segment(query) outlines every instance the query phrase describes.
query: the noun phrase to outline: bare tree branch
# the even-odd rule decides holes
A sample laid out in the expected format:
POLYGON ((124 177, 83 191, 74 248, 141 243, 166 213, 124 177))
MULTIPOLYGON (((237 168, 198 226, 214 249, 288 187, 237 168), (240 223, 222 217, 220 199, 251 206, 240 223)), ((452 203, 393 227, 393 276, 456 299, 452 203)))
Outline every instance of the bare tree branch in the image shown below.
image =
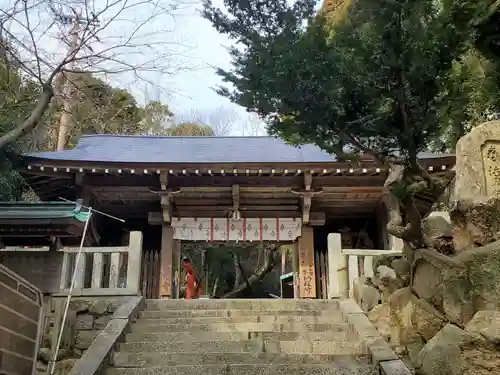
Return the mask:
POLYGON ((85 72, 102 76, 130 74, 137 80, 145 80, 152 84, 157 83, 162 75, 172 75, 189 66, 189 61, 180 61, 185 55, 183 42, 173 38, 177 16, 185 6, 193 4, 192 0, 0 0, 0 35, 12 48, 7 49, 8 58, 15 63, 18 68, 26 74, 26 79, 38 82, 43 89, 36 106, 31 114, 14 129, 0 138, 0 150, 36 127, 48 109, 55 92, 59 95, 59 91, 54 89, 54 78, 61 73, 68 79, 67 73, 85 72), (74 25, 78 25, 76 43, 66 34, 74 25))
POLYGON ((267 135, 265 128, 265 124, 260 117, 253 113, 250 113, 246 119, 243 119, 241 133, 245 136, 262 136, 267 135))
POLYGON ((228 136, 236 126, 240 120, 240 116, 235 109, 228 107, 221 106, 211 109, 192 109, 192 110, 182 114, 176 119, 178 123, 191 122, 206 125, 211 127, 215 136, 228 136))

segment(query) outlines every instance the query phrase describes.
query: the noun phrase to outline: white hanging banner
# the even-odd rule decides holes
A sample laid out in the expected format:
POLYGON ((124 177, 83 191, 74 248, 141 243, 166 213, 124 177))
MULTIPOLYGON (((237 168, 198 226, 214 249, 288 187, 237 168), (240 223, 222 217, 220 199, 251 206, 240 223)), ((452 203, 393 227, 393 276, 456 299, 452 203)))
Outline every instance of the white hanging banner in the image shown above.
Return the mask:
POLYGON ((300 218, 243 218, 239 220, 235 220, 228 218, 173 218, 171 223, 174 239, 192 241, 289 241, 294 241, 301 235, 302 221, 300 218))

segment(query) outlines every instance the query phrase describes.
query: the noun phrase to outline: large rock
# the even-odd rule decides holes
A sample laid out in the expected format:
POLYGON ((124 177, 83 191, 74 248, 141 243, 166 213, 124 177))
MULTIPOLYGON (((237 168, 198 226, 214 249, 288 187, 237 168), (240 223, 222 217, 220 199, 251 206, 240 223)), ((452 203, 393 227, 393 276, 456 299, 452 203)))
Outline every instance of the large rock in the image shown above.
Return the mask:
POLYGON ((379 290, 373 286, 369 285, 362 285, 361 292, 361 306, 363 311, 367 312, 371 310, 380 303, 381 296, 379 290))
POLYGON ((453 195, 455 200, 473 200, 479 197, 495 196, 500 197, 500 186, 498 178, 500 175, 500 154, 498 141, 500 140, 500 121, 487 122, 475 127, 458 141, 456 146, 455 183, 453 195))
POLYGON ((427 236, 431 238, 436 238, 442 236, 452 236, 452 226, 450 222, 446 218, 441 215, 430 215, 422 220, 422 232, 427 236))
POLYGON ((429 341, 427 343, 418 355, 416 366, 426 375, 463 375, 466 368, 465 360, 462 358, 461 343, 467 339, 466 333, 455 325, 448 324, 429 341))
POLYGON ((494 345, 500 345, 500 311, 493 311, 483 310, 476 313, 471 321, 466 325, 465 330, 468 332, 479 334, 489 341, 494 345))
POLYGON ((55 367, 54 375, 66 375, 70 373, 75 364, 77 360, 78 359, 66 359, 57 363, 55 367))
POLYGON ((435 306, 442 306, 442 270, 431 263, 424 259, 417 259, 414 266, 412 288, 418 297, 427 300, 435 306))
POLYGON ((453 239, 455 250, 459 252, 486 245, 496 241, 500 240, 500 220, 498 220, 498 213, 500 209, 500 197, 479 197, 472 200, 465 200, 455 201, 450 213, 453 224, 453 239))
POLYGON ((367 316, 377 329, 379 333, 383 336, 386 341, 391 341, 391 330, 392 332, 391 323, 391 315, 390 306, 387 302, 374 307, 370 312, 368 312, 367 316))
POLYGON ((500 310, 500 255, 500 241, 489 245, 463 252, 453 257, 449 257, 430 249, 422 249, 415 252, 415 259, 413 274, 412 289, 418 297, 424 299, 444 314, 449 321, 462 325, 470 321, 476 312, 480 310, 500 310))
POLYGON ((393 260, 394 260, 400 257, 399 256, 393 255, 377 255, 379 256, 374 256, 372 262, 373 273, 377 275, 378 269, 382 265, 390 267, 393 260))
POLYGON ((500 241, 486 246, 462 253, 456 257, 457 261, 465 264, 468 270, 469 280, 471 291, 471 296, 473 300, 475 311, 482 310, 500 310, 500 241))
POLYGON ((102 299, 97 300, 93 301, 92 302, 89 307, 89 313, 95 316, 100 316, 105 314, 108 310, 109 304, 110 306, 110 301, 102 299))
POLYGON ((455 250, 462 251, 479 246, 483 246, 500 239, 500 221, 496 219, 500 201, 500 121, 491 121, 478 126, 459 140, 456 147, 456 162, 455 169, 456 173, 450 215, 454 229, 454 238, 455 250))
POLYGON ((84 350, 89 348, 92 343, 99 333, 99 331, 79 331, 76 336, 76 340, 75 347, 77 349, 84 350))
POLYGON ((465 331, 454 325, 448 324, 430 340, 426 344, 419 354, 415 365, 426 375, 489 375, 497 372, 500 367, 500 354, 491 343, 489 343, 481 336, 471 331, 465 331))
MULTIPOLYGON (((392 268, 384 264, 380 264, 377 268, 375 273, 372 279, 373 284, 376 285, 381 292, 382 301, 387 302, 392 294, 397 290, 405 286, 405 282, 398 276, 396 271, 392 268)), ((391 264, 401 259, 393 259, 390 264, 391 264)))
POLYGON ((448 213, 435 213, 430 215, 422 220, 422 230, 424 237, 425 243, 430 247, 436 248, 442 253, 449 255, 455 254, 453 238, 453 230, 449 217, 448 213))
POLYGON ((401 279, 404 285, 402 286, 407 286, 411 279, 411 266, 409 262, 405 259, 401 258, 397 259, 396 259, 391 262, 391 267, 395 272, 397 276, 397 277, 401 279))
POLYGON ((415 252, 414 275, 412 284, 412 288, 418 297, 424 299, 440 311, 452 322, 459 324, 465 324, 471 319, 475 312, 474 292, 470 278, 471 273, 467 263, 462 261, 461 254, 454 257, 449 257, 431 249, 420 249, 415 252))
POLYGON ((353 298, 363 310, 363 311, 367 312, 374 308, 375 306, 379 304, 381 297, 379 290, 374 286, 367 282, 367 279, 363 277, 359 277, 354 280, 353 285, 353 298))
POLYGON ((433 306, 424 300, 420 299, 413 294, 410 288, 402 288, 392 295, 390 301, 391 315, 396 319, 392 322, 399 331, 398 338, 401 344, 407 346, 411 344, 420 343, 423 347, 423 342, 431 339, 447 322, 447 318, 433 306))

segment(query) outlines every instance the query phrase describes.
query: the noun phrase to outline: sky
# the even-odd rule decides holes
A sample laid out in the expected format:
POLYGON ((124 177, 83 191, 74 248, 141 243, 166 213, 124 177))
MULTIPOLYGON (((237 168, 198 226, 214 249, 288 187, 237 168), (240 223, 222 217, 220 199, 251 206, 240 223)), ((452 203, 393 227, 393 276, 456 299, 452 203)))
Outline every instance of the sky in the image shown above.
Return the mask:
MULTIPOLYGON (((215 72, 215 67, 231 69, 230 57, 227 48, 233 43, 229 38, 218 33, 209 22, 200 16, 201 2, 196 0, 195 4, 189 6, 176 17, 176 26, 175 30, 176 38, 185 47, 181 47, 183 55, 182 59, 189 62, 186 70, 177 73, 174 77, 166 79, 161 86, 167 89, 161 91, 153 87, 149 88, 148 96, 159 96, 163 102, 168 104, 174 113, 188 113, 193 110, 210 110, 222 107, 231 110, 237 111, 240 116, 238 123, 232 130, 231 135, 244 135, 245 122, 249 115, 243 108, 218 95, 213 89, 223 82, 215 72)), ((223 0, 213 0, 214 5, 222 7, 223 0)), ((259 135, 264 134, 264 124, 262 124, 259 135)))
MULTIPOLYGON (((214 92, 213 88, 222 82, 214 71, 214 67, 231 68, 230 59, 226 47, 231 45, 231 41, 225 36, 218 33, 209 22, 200 16, 199 12, 200 6, 193 6, 180 16, 177 30, 182 38, 186 40, 189 50, 187 55, 194 65, 194 69, 179 73, 173 80, 174 93, 172 99, 172 105, 174 109, 186 109, 201 106, 216 107, 222 105, 229 105, 229 101, 214 92)), ((215 5, 223 0, 214 0, 215 5)))

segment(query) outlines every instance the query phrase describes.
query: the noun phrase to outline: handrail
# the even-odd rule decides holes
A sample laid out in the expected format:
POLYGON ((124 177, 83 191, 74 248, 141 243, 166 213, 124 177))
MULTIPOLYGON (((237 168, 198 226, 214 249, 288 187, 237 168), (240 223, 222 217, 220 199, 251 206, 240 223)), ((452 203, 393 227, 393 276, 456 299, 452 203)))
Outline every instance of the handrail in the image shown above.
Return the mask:
MULTIPOLYGON (((107 247, 83 247, 81 251, 84 255, 79 261, 74 288, 73 295, 78 296, 133 295, 138 295, 140 291, 140 280, 142 244, 142 232, 130 232, 129 246, 107 247)), ((67 295, 69 288, 70 275, 73 275, 75 264, 74 259, 80 250, 76 248, 62 248, 60 251, 64 253, 60 285, 60 291, 57 295, 67 295)))
POLYGON ((342 249, 342 254, 349 256, 368 256, 389 255, 400 255, 402 254, 402 250, 391 250, 369 249, 342 249))
MULTIPOLYGON (((36 319, 33 317, 37 315, 37 328, 35 337, 29 337, 34 343, 34 347, 31 371, 32 375, 36 373, 36 365, 43 327, 43 294, 38 288, 22 277, 5 266, 0 263, 0 274, 5 275, 0 280, 0 286, 7 292, 8 290, 14 299, 16 294, 24 301, 23 303, 24 307, 28 303, 38 307, 38 314, 34 314, 34 316, 25 316, 26 312, 20 311, 16 311, 16 316, 23 320, 24 325, 26 320, 34 321, 36 319)), ((2 299, 0 302, 0 306, 3 305, 8 309, 14 309, 15 304, 8 306, 9 302, 2 299)), ((10 326, 4 326, 10 322, 3 320, 0 324, 0 329, 3 325, 7 330, 10 326)), ((0 364, 0 372, 3 372, 2 362, 0 364)), ((5 362, 7 365, 7 359, 5 358, 5 362)))

